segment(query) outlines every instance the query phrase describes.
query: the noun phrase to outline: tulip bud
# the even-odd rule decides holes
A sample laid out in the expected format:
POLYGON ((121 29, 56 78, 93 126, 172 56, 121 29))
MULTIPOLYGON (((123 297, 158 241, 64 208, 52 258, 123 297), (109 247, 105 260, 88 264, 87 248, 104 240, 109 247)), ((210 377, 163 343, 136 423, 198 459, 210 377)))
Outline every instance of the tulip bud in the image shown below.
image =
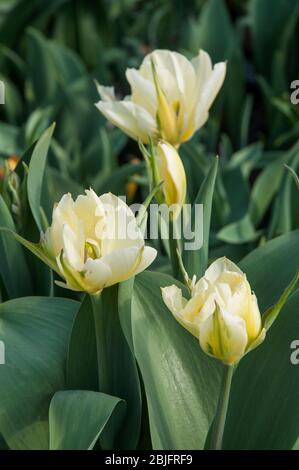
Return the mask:
POLYGON ((266 331, 263 327, 256 297, 252 292, 245 274, 233 263, 225 258, 219 258, 209 267, 204 276, 193 287, 191 293, 191 299, 187 300, 183 298, 181 289, 174 285, 169 287, 162 288, 162 294, 164 302, 179 322, 183 326, 198 339, 201 347, 208 355, 212 356, 229 365, 235 364, 248 352, 256 347, 264 340, 266 331))
POLYGON ((159 201, 167 204, 172 210, 172 216, 174 220, 177 218, 185 201, 186 195, 186 176, 183 164, 178 153, 173 146, 166 142, 161 141, 153 148, 153 156, 152 169, 154 185, 158 185, 163 180, 163 184, 161 188, 162 196, 159 201))
POLYGON ((102 289, 126 280, 144 270, 153 262, 157 253, 155 249, 145 246, 144 238, 131 209, 119 198, 109 193, 98 197, 92 190, 88 190, 85 195, 81 195, 74 201, 69 193, 64 195, 53 211, 52 224, 43 235, 39 245, 35 245, 19 237, 18 238, 21 242, 64 279, 66 283, 56 282, 60 286, 77 291, 82 291, 92 294, 100 293, 102 289))

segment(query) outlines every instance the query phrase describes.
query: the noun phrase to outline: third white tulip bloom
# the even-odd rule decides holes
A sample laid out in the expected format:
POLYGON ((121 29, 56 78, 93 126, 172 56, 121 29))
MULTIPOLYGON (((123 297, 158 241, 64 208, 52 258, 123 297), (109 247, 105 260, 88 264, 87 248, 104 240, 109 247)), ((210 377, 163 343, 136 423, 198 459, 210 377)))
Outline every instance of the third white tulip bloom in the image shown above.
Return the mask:
POLYGON ((178 322, 197 338, 203 350, 208 354, 220 360, 225 364, 232 365, 236 363, 248 352, 257 346, 264 340, 266 331, 262 326, 261 317, 256 297, 252 291, 244 273, 232 262, 225 258, 219 258, 207 270, 204 276, 193 286, 190 300, 184 299, 181 289, 174 285, 162 289, 163 300, 178 322))

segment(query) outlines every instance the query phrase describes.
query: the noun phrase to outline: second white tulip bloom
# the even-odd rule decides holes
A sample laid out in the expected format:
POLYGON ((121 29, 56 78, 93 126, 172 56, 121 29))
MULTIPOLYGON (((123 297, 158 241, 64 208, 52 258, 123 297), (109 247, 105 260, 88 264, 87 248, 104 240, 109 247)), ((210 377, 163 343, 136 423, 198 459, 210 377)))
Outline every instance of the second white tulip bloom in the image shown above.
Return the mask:
POLYGON ((52 223, 42 238, 41 245, 42 259, 50 265, 66 282, 59 284, 72 290, 83 291, 91 294, 100 292, 104 288, 128 279, 147 268, 154 260, 157 253, 155 249, 145 246, 144 239, 131 209, 119 198, 110 193, 98 197, 93 190, 87 190, 85 195, 81 195, 74 201, 69 193, 64 195, 58 204, 54 207, 52 223))

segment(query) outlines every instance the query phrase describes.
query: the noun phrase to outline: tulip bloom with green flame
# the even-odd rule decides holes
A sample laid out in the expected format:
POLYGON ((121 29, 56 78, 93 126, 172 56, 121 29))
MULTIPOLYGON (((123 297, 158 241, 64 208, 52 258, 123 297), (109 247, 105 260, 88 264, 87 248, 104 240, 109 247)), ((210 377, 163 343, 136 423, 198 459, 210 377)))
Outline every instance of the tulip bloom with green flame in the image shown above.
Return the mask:
POLYGON ((263 327, 257 300, 255 295, 252 291, 244 273, 232 262, 225 258, 220 258, 210 265, 203 278, 192 286, 190 300, 184 299, 181 289, 174 285, 162 289, 163 300, 178 322, 197 338, 204 352, 228 365, 236 364, 244 355, 262 343, 265 337, 266 331, 263 327))
POLYGON ((98 197, 93 190, 87 190, 85 195, 81 195, 74 201, 71 194, 65 194, 53 210, 52 224, 42 236, 39 245, 28 242, 17 235, 18 240, 33 252, 63 278, 65 282, 56 281, 60 286, 76 291, 81 291, 91 294, 98 294, 105 288, 126 280, 146 269, 153 261, 157 254, 156 249, 145 246, 144 238, 132 211, 124 201, 109 192, 98 197))
POLYGON ((106 87, 99 85, 98 89, 101 99, 96 105, 106 118, 135 140, 139 140, 146 144, 149 143, 149 135, 152 140, 163 139, 177 147, 182 143, 190 139, 196 131, 204 125, 208 118, 210 108, 223 84, 226 72, 226 63, 222 62, 218 63, 213 67, 210 57, 207 53, 201 50, 197 56, 190 61, 181 54, 167 50, 156 50, 145 57, 139 69, 129 68, 126 72, 126 76, 131 87, 131 95, 120 101, 116 99, 113 87, 106 87))

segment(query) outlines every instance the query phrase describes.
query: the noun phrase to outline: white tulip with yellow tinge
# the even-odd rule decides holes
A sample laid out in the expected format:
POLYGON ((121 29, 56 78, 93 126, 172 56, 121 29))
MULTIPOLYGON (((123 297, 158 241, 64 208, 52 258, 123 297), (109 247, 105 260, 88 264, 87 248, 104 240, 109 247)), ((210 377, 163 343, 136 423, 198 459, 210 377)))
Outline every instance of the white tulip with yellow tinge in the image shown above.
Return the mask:
POLYGON ((81 195, 74 201, 69 193, 64 195, 53 211, 53 218, 51 226, 42 237, 41 245, 43 254, 41 258, 46 262, 61 276, 65 279, 65 283, 57 283, 64 287, 78 291, 84 291, 88 293, 98 293, 104 288, 128 279, 147 268, 155 258, 157 253, 155 249, 145 246, 144 240, 133 213, 121 199, 109 193, 98 197, 93 190, 87 190, 85 195, 81 195))
POLYGON ((266 331, 263 327, 256 297, 252 291, 244 273, 232 262, 225 258, 220 258, 210 265, 203 277, 192 288, 190 300, 184 299, 181 289, 174 285, 162 289, 163 300, 178 322, 191 333, 198 338, 201 348, 208 354, 220 360, 225 364, 232 365, 236 363, 248 352, 256 347, 264 340, 266 331))
POLYGON ((186 180, 186 176, 183 164, 179 155, 173 146, 166 142, 160 141, 154 149, 155 157, 154 155, 157 174, 154 176, 155 184, 159 184, 163 180, 162 190, 166 204, 173 209, 173 219, 175 220, 181 212, 182 206, 185 202, 187 185, 186 180))
POLYGON ((195 131, 203 126, 208 118, 209 110, 223 83, 226 72, 226 63, 222 62, 218 63, 213 67, 209 54, 201 50, 198 55, 190 61, 179 53, 166 50, 156 50, 146 56, 138 70, 133 68, 127 69, 126 76, 131 87, 131 95, 120 101, 116 100, 113 87, 106 87, 99 85, 98 89, 101 99, 96 105, 106 118, 131 137, 144 143, 149 143, 149 136, 154 139, 164 139, 176 147, 191 138, 195 131))

